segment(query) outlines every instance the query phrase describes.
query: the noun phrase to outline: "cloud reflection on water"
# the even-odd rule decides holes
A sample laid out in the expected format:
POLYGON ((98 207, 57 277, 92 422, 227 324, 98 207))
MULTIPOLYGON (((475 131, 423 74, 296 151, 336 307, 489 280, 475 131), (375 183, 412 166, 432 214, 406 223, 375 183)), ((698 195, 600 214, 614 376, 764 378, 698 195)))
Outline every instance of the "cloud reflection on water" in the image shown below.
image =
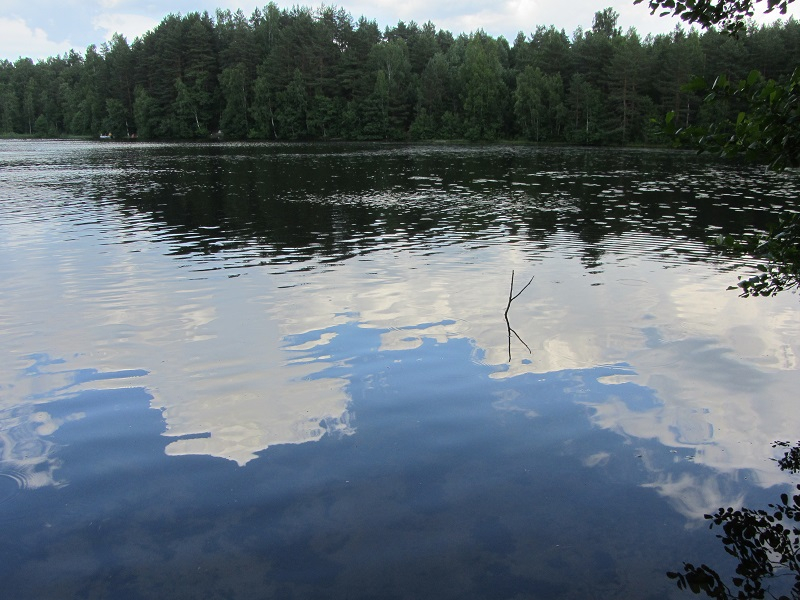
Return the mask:
MULTIPOLYGON (((695 461, 723 473, 751 469, 762 486, 781 481, 763 453, 772 440, 791 437, 798 428, 800 417, 783 405, 797 384, 796 343, 799 328, 793 297, 750 302, 723 291, 731 276, 707 264, 687 264, 676 270, 647 255, 607 254, 601 270, 591 275, 575 258, 581 243, 563 235, 545 250, 532 257, 514 245, 498 244, 475 249, 463 246, 439 247, 434 260, 425 252, 378 252, 308 273, 271 274, 265 269, 250 269, 239 279, 187 272, 180 278, 164 278, 161 253, 138 254, 133 262, 130 245, 108 245, 102 255, 93 255, 94 247, 73 241, 58 253, 42 257, 17 280, 16 291, 2 295, 4 314, 25 313, 73 368, 117 369, 134 364, 148 368, 146 384, 165 419, 168 455, 203 454, 231 459, 242 466, 272 445, 316 441, 330 429, 350 435, 347 360, 370 348, 332 349, 337 323, 380 332, 380 351, 398 352, 418 348, 425 338, 442 343, 459 337, 472 341, 474 361, 494 367, 493 378, 508 381, 527 373, 555 373, 625 363, 630 369, 624 380, 652 389, 661 404, 639 412, 616 400, 610 380, 608 397, 590 400, 594 424, 632 438, 657 439, 665 446, 692 449, 695 461), (519 346, 508 365, 503 314, 511 269, 535 276, 534 284, 512 304, 510 319, 532 349, 531 356, 519 346), (57 307, 31 291, 46 287, 72 290, 57 307)), ((24 336, 15 336, 12 354, 31 352, 24 336)), ((21 402, 7 395, 7 407, 21 402)), ((518 410, 531 415, 531 409, 520 403, 518 410)), ((660 491, 676 488, 665 483, 660 491)))
MULTIPOLYGON (((746 301, 725 290, 734 276, 709 262, 693 262, 673 250, 676 243, 691 251, 692 243, 637 232, 608 238, 590 246, 574 234, 559 232, 532 244, 519 236, 511 240, 500 227, 489 239, 448 241, 447 232, 411 243, 399 235, 383 236, 380 249, 339 260, 312 258, 299 270, 268 263, 253 269, 237 255, 174 257, 169 235, 147 228, 119 229, 128 218, 114 206, 89 202, 64 208, 65 218, 58 224, 20 219, 5 228, 2 242, 4 287, 0 292, 0 315, 25 315, 20 321, 4 320, 8 333, 3 347, 13 359, 1 366, 3 380, 15 383, 3 390, 2 410, 34 404, 42 397, 21 383, 26 357, 41 351, 65 359, 67 371, 146 369, 141 381, 164 416, 167 455, 202 454, 231 460, 242 466, 273 445, 313 442, 330 432, 354 434, 350 391, 356 358, 385 351, 398 361, 430 339, 441 345, 458 338, 470 341, 474 363, 492 367, 491 380, 506 387, 494 406, 535 419, 538 411, 529 402, 528 376, 557 377, 565 373, 609 367, 599 376, 603 391, 583 398, 564 382, 563 395, 590 408, 592 423, 632 441, 657 439, 664 447, 678 449, 715 473, 733 477, 745 470, 763 487, 783 481, 769 461, 768 446, 774 439, 792 439, 800 427, 800 414, 788 407, 798 386, 797 354, 800 325, 795 296, 746 301), (514 344, 513 361, 507 362, 507 330, 503 318, 512 268, 522 280, 534 275, 533 285, 513 303, 508 318, 533 352, 514 344), (657 400, 641 410, 621 400, 617 386, 636 385, 657 400), (348 346, 338 333, 343 327, 375 333, 379 343, 348 346)), ((726 493, 715 475, 700 481, 697 474, 674 476, 649 462, 653 476, 649 485, 681 504, 678 510, 692 516, 726 493), (691 502, 685 499, 688 488, 700 490, 691 502)), ((31 411, 23 418, 33 438, 48 438, 31 411)), ((43 379, 26 382, 53 390, 59 386, 43 379)), ((377 387, 380 372, 366 375, 377 387)))
POLYGON ((0 474, 15 480, 20 488, 33 489, 50 486, 58 487, 68 483, 60 478, 57 472, 62 462, 58 455, 59 447, 52 441, 52 437, 63 424, 85 418, 86 414, 82 411, 70 411, 62 415, 54 415, 48 407, 73 397, 83 389, 90 388, 118 389, 121 383, 146 375, 145 371, 135 370, 102 373, 93 369, 73 370, 65 368, 65 361, 42 355, 34 355, 19 358, 28 365, 5 390, 4 398, 20 400, 15 404, 6 401, 0 407, 0 474))
MULTIPOLYGON (((46 349, 51 356, 65 357, 64 377, 80 369, 114 370, 132 366, 147 366, 146 384, 153 397, 152 406, 163 411, 168 436, 180 438, 165 447, 168 454, 199 453, 226 458, 243 465, 272 444, 313 442, 325 433, 320 424, 342 433, 351 433, 346 411, 348 401, 342 379, 313 378, 326 364, 324 359, 302 360, 310 346, 288 347, 271 303, 274 282, 263 280, 263 288, 252 295, 228 280, 197 278, 191 272, 174 278, 171 260, 164 264, 163 249, 154 253, 149 239, 121 242, 111 230, 103 250, 97 253, 96 240, 66 235, 55 227, 37 237, 23 224, 9 229, 3 245, 26 259, 4 261, 4 279, 9 283, 0 293, 0 314, 25 316, 9 326, 4 350, 13 358, 1 366, 5 388, 0 409, 9 410, 59 398, 58 389, 71 382, 54 382, 51 376, 26 377, 27 356, 46 349)), ((104 214, 103 222, 113 222, 116 217, 104 214)), ((44 461, 50 451, 37 453, 44 461)))
MULTIPOLYGON (((425 338, 441 343, 460 337, 472 340, 476 361, 496 367, 492 377, 508 381, 529 373, 549 374, 592 369, 599 365, 626 364, 626 373, 603 377, 608 393, 577 400, 592 408, 592 423, 631 439, 657 440, 665 447, 679 449, 696 463, 735 479, 743 472, 750 481, 764 487, 785 483, 787 477, 773 469, 769 447, 774 439, 792 439, 800 427, 800 415, 788 406, 798 385, 797 356, 800 327, 794 296, 747 301, 725 290, 733 276, 708 264, 666 265, 655 257, 607 254, 601 272, 593 276, 571 257, 577 241, 562 238, 563 246, 554 245, 540 255, 532 258, 500 244, 474 253, 468 263, 459 251, 438 253, 434 270, 423 258, 409 254, 385 267, 390 274, 401 269, 407 277, 382 276, 367 293, 350 294, 340 302, 359 317, 360 327, 381 328, 381 350, 401 351, 419 347, 425 338), (532 356, 518 345, 512 363, 506 364, 506 330, 501 321, 511 269, 536 275, 532 288, 512 304, 511 319, 532 350, 532 356), (616 396, 613 385, 626 382, 648 389, 659 402, 645 410, 631 408, 616 396), (437 322, 445 324, 415 328, 413 322, 437 322)), ((673 499, 678 510, 693 518, 719 503, 735 504, 739 494, 722 497, 725 486, 712 477, 690 484, 698 491, 687 500, 687 476, 676 478, 660 470, 649 485, 673 499)), ((334 274, 343 289, 357 289, 369 286, 344 264, 334 274)), ((520 381, 519 401, 506 398, 499 407, 533 416, 536 410, 524 403, 525 387, 520 381)))

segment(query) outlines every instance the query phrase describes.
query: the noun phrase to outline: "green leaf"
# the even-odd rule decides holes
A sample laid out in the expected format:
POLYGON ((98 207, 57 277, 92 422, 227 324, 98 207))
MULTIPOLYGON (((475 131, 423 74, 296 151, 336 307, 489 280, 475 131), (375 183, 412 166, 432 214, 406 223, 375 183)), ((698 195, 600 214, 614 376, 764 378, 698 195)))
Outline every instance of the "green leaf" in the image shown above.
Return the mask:
POLYGON ((685 92, 697 92, 702 91, 708 88, 707 82, 704 78, 700 77, 694 77, 687 83, 682 86, 681 90, 685 92))

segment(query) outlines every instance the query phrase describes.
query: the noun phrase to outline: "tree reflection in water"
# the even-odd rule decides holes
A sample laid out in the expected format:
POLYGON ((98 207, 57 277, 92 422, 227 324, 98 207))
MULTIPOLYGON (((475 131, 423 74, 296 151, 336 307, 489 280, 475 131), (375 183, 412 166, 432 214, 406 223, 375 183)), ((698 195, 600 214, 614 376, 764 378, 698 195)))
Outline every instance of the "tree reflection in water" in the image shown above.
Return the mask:
MULTIPOLYGON (((698 566, 684 562, 683 572, 668 572, 666 576, 676 580, 679 589, 690 589, 696 594, 705 593, 708 597, 722 599, 762 599, 766 597, 785 599, 800 599, 800 493, 790 496, 783 493, 778 504, 768 504, 768 510, 721 508, 713 515, 704 516, 713 522, 710 527, 722 526, 723 534, 718 535, 728 553, 737 559, 736 576, 732 578, 733 590, 724 583, 717 572, 705 564, 698 566), (791 588, 785 591, 790 595, 776 595, 771 589, 773 583, 782 590, 791 583, 791 588), (784 579, 793 577, 793 582, 784 579)), ((783 458, 776 460, 781 470, 796 473, 800 472, 800 441, 793 446, 786 442, 774 442, 773 447, 789 447, 783 458)), ((800 492, 800 484, 795 487, 800 492)))

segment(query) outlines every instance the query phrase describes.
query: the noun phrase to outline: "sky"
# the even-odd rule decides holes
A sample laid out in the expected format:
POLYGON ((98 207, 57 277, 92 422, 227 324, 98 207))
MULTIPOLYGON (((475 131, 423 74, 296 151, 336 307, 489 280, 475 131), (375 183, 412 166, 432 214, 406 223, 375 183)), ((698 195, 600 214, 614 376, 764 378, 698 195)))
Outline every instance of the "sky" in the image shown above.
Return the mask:
MULTIPOLYGON (((167 15, 207 11, 213 14, 217 8, 242 9, 248 17, 256 7, 263 7, 268 1, 229 0, 56 0, 0 0, 0 60, 16 61, 20 56, 38 60, 64 53, 73 49, 82 55, 88 46, 109 41, 114 33, 120 33, 130 41, 152 29, 167 15)), ((424 23, 430 20, 439 29, 446 29, 455 34, 481 29, 495 37, 502 35, 512 42, 519 30, 529 35, 539 25, 553 25, 571 35, 577 27, 590 28, 595 13, 611 5, 620 15, 618 25, 625 31, 634 26, 641 35, 669 32, 678 24, 677 18, 652 16, 645 3, 635 6, 632 0, 611 2, 606 0, 437 0, 432 2, 428 0, 346 0, 338 3, 328 2, 349 11, 355 19, 361 16, 376 20, 382 29, 399 21, 424 23)), ((289 8, 294 4, 317 7, 321 2, 299 2, 292 0, 277 0, 277 6, 289 8)), ((791 13, 798 19, 800 6, 793 6, 791 13)), ((776 14, 759 19, 768 22, 775 21, 776 14)))

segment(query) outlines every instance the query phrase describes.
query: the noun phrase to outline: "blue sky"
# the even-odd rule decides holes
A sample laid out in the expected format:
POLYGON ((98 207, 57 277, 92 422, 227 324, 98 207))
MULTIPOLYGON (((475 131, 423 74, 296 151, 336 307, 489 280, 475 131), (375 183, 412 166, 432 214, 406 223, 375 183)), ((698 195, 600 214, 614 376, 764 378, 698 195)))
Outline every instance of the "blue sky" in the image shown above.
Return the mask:
MULTIPOLYGON (((249 16, 256 7, 263 7, 267 2, 220 0, 169 0, 158 2, 146 0, 0 0, 0 59, 16 60, 20 56, 42 59, 74 49, 82 54, 89 44, 103 44, 117 31, 131 40, 155 27, 166 14, 208 10, 211 14, 218 8, 242 9, 249 16)), ((619 24, 624 30, 634 26, 642 35, 670 31, 677 24, 674 18, 651 16, 645 4, 633 6, 633 0, 611 3, 607 0, 462 0, 458 1, 392 0, 348 0, 337 4, 357 18, 362 15, 376 20, 381 27, 396 24, 398 20, 424 22, 431 20, 438 28, 449 30, 455 34, 481 28, 493 36, 503 35, 511 42, 518 31, 531 32, 539 25, 554 25, 570 34, 579 26, 590 28, 594 13, 610 5, 620 14, 619 24)), ((279 0, 277 4, 282 7, 300 4, 315 7, 321 4, 279 0)), ((793 13, 800 16, 800 7, 794 7, 793 13)))

